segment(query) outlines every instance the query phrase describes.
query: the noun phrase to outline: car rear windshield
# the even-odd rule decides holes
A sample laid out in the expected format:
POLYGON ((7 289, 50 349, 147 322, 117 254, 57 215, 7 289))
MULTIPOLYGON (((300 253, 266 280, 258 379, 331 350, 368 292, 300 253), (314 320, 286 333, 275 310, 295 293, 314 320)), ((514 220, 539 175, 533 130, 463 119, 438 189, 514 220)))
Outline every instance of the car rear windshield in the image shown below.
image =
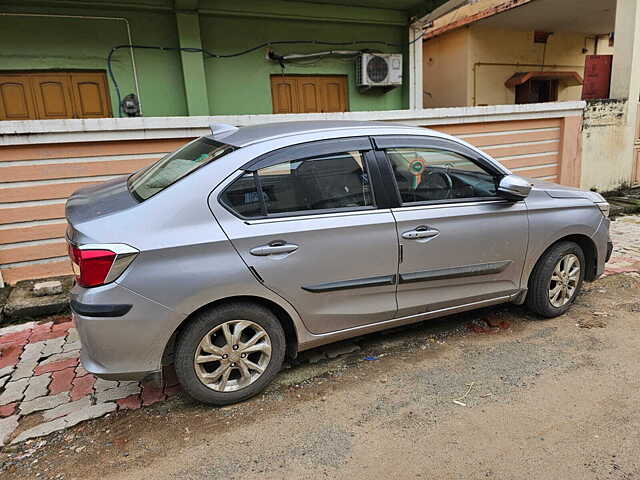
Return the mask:
POLYGON ((235 150, 233 146, 204 137, 195 140, 167 155, 152 165, 133 174, 128 181, 129 190, 139 201, 143 201, 163 190, 195 170, 235 150))

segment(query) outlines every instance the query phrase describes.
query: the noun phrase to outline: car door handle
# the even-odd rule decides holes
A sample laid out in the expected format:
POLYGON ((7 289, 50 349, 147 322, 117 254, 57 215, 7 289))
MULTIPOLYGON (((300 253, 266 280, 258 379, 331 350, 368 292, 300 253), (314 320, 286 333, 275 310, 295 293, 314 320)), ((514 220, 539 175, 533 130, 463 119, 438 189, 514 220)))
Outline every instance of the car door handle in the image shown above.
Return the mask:
POLYGON ((440 233, 439 230, 426 227, 422 226, 412 230, 402 233, 402 238, 407 239, 421 239, 435 237, 440 233))
POLYGON ((299 247, 298 245, 281 242, 273 242, 269 244, 256 247, 250 250, 250 253, 255 256, 265 256, 278 254, 291 253, 297 250, 299 247))

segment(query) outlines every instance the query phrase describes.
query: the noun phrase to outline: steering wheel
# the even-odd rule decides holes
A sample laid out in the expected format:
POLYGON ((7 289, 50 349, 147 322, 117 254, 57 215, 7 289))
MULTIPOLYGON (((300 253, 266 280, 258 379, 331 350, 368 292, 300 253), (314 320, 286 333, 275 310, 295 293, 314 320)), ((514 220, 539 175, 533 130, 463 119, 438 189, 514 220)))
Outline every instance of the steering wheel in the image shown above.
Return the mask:
POLYGON ((430 186, 443 185, 443 188, 429 188, 435 198, 433 200, 449 199, 453 198, 453 181, 450 175, 445 170, 433 170, 429 169, 426 173, 424 179, 420 182, 430 186))

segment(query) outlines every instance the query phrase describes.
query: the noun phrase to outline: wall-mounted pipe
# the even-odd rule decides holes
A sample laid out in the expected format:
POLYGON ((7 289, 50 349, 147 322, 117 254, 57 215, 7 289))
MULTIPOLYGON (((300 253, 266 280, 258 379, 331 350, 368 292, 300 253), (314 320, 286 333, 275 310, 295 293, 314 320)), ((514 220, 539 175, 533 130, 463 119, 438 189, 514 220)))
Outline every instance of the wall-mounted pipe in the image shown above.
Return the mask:
MULTIPOLYGON (((67 18, 74 19, 97 20, 106 20, 121 21, 125 23, 128 40, 129 45, 133 44, 130 25, 127 18, 121 17, 88 16, 78 15, 48 14, 21 13, 4 12, 0 12, 0 16, 38 17, 53 18, 67 18)), ((143 115, 142 105, 136 66, 135 61, 134 49, 130 47, 130 53, 136 93, 140 107, 140 115, 143 115)))
POLYGON ((478 67, 483 66, 499 66, 522 67, 549 68, 561 68, 584 69, 584 65, 577 66, 575 65, 556 65, 534 64, 512 63, 504 63, 482 62, 476 62, 473 67, 473 106, 477 106, 477 75, 478 67))

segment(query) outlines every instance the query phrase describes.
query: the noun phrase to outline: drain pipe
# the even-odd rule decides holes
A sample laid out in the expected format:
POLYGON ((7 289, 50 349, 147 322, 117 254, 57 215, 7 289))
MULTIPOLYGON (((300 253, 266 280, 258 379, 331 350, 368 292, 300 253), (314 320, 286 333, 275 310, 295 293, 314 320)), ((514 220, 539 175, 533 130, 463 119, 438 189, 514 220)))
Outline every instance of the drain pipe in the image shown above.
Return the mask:
MULTIPOLYGON (((96 20, 106 20, 121 21, 125 23, 129 45, 133 44, 132 39, 130 25, 127 19, 123 17, 86 16, 78 15, 46 14, 22 13, 18 13, 0 12, 0 16, 38 17, 53 18, 66 18, 73 19, 96 20)), ((137 71, 135 61, 134 49, 130 47, 130 52, 135 88, 140 107, 140 115, 143 115, 137 71)))

